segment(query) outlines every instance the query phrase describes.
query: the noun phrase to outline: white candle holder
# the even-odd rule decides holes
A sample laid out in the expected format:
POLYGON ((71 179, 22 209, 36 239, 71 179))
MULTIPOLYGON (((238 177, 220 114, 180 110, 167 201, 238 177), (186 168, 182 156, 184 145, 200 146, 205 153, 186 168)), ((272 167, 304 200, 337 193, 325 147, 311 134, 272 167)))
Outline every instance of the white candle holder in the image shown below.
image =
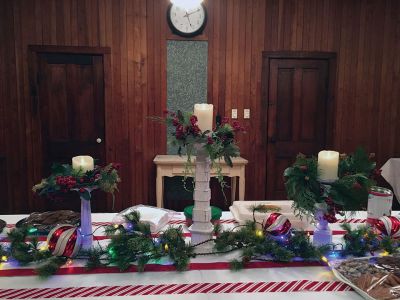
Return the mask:
POLYGON ((325 210, 325 208, 320 207, 317 203, 315 206, 315 221, 316 223, 313 238, 313 245, 316 246, 321 246, 326 245, 332 243, 332 232, 330 228, 329 229, 329 225, 328 221, 324 218, 325 210))
MULTIPOLYGON (((315 211, 314 215, 315 219, 315 228, 313 238, 313 246, 321 246, 333 243, 332 242, 332 232, 327 221, 324 216, 327 211, 327 207, 325 203, 319 203, 315 205, 315 211)), ((331 186, 326 181, 324 182, 320 181, 320 183, 324 189, 324 197, 328 194, 331 186)))
POLYGON ((195 253, 208 253, 212 251, 214 245, 212 240, 213 234, 213 226, 211 222, 211 211, 210 202, 211 194, 209 182, 210 182, 210 169, 211 163, 207 151, 203 148, 204 144, 196 144, 195 147, 197 151, 195 166, 195 178, 194 201, 193 215, 192 216, 193 224, 188 228, 191 233, 191 240, 193 245, 199 244, 195 249, 195 253))
POLYGON ((91 211, 91 192, 96 189, 97 189, 97 187, 93 187, 91 188, 86 188, 90 195, 89 201, 82 196, 80 196, 81 204, 81 215, 80 226, 79 230, 81 235, 81 249, 87 251, 91 249, 92 248, 93 240, 92 226, 91 211))

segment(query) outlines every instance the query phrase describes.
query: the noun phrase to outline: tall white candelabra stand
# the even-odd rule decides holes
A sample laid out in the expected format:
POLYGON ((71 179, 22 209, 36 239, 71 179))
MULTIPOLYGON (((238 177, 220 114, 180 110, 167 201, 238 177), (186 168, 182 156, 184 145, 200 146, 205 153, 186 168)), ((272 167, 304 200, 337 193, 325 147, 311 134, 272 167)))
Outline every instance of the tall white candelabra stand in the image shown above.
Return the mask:
MULTIPOLYGON (((328 222, 324 217, 325 212, 326 214, 327 208, 325 202, 320 204, 315 204, 315 217, 316 227, 314 231, 313 238, 313 246, 321 246, 333 243, 332 242, 332 232, 329 226, 328 222)), ((321 182, 321 184, 324 188, 324 196, 328 195, 330 188, 330 183, 325 182, 321 182)))
POLYGON ((197 144, 196 147, 197 151, 195 167, 195 178, 194 201, 194 205, 192 218, 193 222, 189 229, 191 233, 191 241, 193 245, 199 244, 196 248, 195 253, 208 253, 212 251, 214 243, 211 241, 206 242, 207 240, 211 240, 213 236, 213 226, 211 223, 211 213, 210 200, 211 196, 210 185, 210 167, 211 163, 207 151, 203 148, 204 144, 197 144))

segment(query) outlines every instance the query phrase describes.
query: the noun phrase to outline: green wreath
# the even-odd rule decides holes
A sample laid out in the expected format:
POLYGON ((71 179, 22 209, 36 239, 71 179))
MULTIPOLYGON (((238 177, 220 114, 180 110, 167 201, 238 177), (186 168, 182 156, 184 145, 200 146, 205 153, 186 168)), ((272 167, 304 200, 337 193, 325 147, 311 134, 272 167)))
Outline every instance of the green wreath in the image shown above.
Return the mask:
POLYGON ((309 217, 313 217, 316 204, 322 204, 326 205, 326 213, 325 218, 330 222, 336 221, 335 214, 341 214, 345 211, 361 210, 366 209, 369 191, 372 186, 375 185, 374 177, 380 175, 380 171, 375 169, 376 163, 370 160, 374 155, 368 155, 362 148, 358 148, 352 155, 341 154, 338 169, 338 180, 329 185, 321 184, 318 180, 319 171, 316 157, 307 157, 300 153, 296 158, 295 164, 284 171, 285 186, 288 198, 294 201, 293 206, 296 215, 309 217))

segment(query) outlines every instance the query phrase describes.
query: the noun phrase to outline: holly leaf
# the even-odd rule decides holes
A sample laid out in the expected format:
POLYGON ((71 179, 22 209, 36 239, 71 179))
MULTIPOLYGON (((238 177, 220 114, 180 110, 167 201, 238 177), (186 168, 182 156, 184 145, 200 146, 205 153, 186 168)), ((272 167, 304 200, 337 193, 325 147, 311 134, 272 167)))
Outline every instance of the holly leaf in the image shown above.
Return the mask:
POLYGON ((227 165, 231 167, 233 167, 233 164, 230 156, 228 155, 224 155, 224 159, 227 165))
POLYGON ((70 170, 70 166, 69 165, 59 164, 53 164, 51 168, 51 173, 56 174, 65 174, 68 170, 69 168, 70 170))

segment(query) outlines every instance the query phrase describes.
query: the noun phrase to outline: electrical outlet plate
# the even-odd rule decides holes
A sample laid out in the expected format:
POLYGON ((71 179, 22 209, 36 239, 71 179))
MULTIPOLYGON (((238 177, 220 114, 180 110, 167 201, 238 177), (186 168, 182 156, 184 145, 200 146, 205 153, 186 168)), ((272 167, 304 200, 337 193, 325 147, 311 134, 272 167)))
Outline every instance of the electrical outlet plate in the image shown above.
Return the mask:
POLYGON ((232 109, 231 118, 233 119, 237 119, 238 117, 237 113, 237 109, 232 109))
POLYGON ((250 119, 250 109, 244 109, 244 119, 250 119))

